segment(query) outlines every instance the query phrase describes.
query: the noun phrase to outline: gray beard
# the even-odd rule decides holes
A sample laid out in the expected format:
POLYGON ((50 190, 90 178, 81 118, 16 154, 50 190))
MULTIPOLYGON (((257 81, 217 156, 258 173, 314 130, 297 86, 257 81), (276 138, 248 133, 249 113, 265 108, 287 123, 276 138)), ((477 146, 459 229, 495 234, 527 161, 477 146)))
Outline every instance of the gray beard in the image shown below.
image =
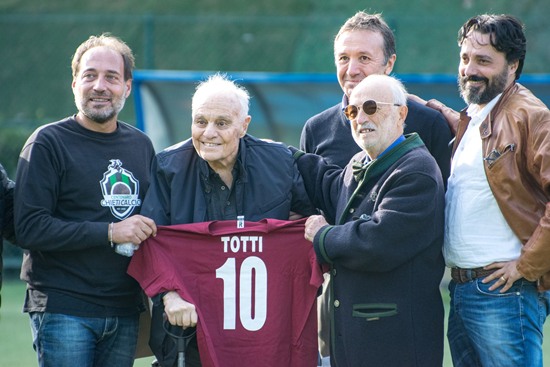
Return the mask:
POLYGON ((86 103, 82 103, 82 99, 75 97, 75 103, 79 111, 85 116, 91 120, 97 123, 101 124, 105 123, 113 118, 118 115, 123 108, 125 104, 125 97, 117 100, 113 100, 113 107, 106 109, 100 109, 100 110, 93 108, 87 106, 86 103))
POLYGON ((109 111, 104 111, 104 113, 99 113, 95 111, 92 109, 83 108, 81 111, 86 117, 95 122, 101 124, 105 123, 110 120, 115 116, 116 116, 116 112, 112 109, 109 111))

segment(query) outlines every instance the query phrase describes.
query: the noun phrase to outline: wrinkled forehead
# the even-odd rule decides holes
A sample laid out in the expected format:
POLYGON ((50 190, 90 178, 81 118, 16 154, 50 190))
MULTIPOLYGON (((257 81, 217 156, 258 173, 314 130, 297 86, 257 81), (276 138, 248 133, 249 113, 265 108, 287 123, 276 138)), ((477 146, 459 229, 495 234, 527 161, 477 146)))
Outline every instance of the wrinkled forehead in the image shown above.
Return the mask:
POLYGON ((214 113, 218 115, 226 115, 235 118, 239 117, 242 111, 241 103, 235 94, 213 91, 211 92, 201 94, 195 97, 193 115, 202 114, 214 113))

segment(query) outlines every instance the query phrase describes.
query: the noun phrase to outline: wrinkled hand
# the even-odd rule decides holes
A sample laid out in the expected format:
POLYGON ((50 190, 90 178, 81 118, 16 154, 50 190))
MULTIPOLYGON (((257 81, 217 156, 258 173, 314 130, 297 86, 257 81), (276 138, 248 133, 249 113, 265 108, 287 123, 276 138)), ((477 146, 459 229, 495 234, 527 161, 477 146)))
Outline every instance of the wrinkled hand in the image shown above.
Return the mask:
POLYGON ((496 262, 491 264, 484 267, 484 269, 488 270, 492 269, 496 269, 492 274, 484 278, 482 282, 487 283, 493 280, 498 278, 498 280, 488 289, 492 291, 502 287, 502 289, 498 292, 503 293, 510 289, 514 282, 522 278, 523 277, 516 268, 517 260, 506 262, 496 262))
POLYGON ((324 226, 328 224, 328 223, 325 218, 321 215, 313 215, 307 218, 305 225, 305 231, 304 236, 306 240, 313 242, 313 240, 318 231, 324 226))
POLYGON ((180 326, 184 328, 193 327, 197 325, 198 315, 194 305, 182 299, 176 291, 169 291, 163 298, 165 309, 164 309, 169 321, 172 325, 180 326))
POLYGON ((139 215, 134 215, 122 221, 113 224, 112 237, 112 241, 116 243, 126 243, 130 242, 136 245, 138 245, 151 236, 156 236, 157 232, 157 228, 155 223, 152 219, 139 215))

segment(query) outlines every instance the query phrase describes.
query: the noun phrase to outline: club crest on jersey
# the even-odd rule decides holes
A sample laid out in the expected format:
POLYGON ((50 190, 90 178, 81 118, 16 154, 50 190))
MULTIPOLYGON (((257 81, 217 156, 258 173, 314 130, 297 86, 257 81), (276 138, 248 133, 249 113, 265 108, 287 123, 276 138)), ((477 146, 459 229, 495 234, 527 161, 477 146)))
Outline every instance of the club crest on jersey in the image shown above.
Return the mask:
POLYGON ((113 215, 118 219, 122 220, 129 216, 136 207, 141 205, 141 201, 138 196, 139 192, 139 183, 134 177, 132 173, 122 167, 122 162, 117 159, 112 159, 108 167, 108 171, 105 172, 103 178, 100 182, 102 193, 104 198, 101 202, 102 207, 109 207, 113 215))

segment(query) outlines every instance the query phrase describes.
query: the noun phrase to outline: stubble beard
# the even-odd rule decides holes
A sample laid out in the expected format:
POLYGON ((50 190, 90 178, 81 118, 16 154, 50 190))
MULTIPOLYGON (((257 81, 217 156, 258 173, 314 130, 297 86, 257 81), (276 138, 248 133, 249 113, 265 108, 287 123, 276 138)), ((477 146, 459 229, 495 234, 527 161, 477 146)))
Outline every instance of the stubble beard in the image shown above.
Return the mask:
POLYGON ((118 115, 123 108, 125 104, 125 98, 121 97, 112 99, 112 105, 109 107, 97 108, 91 107, 92 102, 87 98, 89 97, 75 96, 75 103, 79 111, 85 116, 89 119, 99 124, 103 124, 109 121, 118 115))

